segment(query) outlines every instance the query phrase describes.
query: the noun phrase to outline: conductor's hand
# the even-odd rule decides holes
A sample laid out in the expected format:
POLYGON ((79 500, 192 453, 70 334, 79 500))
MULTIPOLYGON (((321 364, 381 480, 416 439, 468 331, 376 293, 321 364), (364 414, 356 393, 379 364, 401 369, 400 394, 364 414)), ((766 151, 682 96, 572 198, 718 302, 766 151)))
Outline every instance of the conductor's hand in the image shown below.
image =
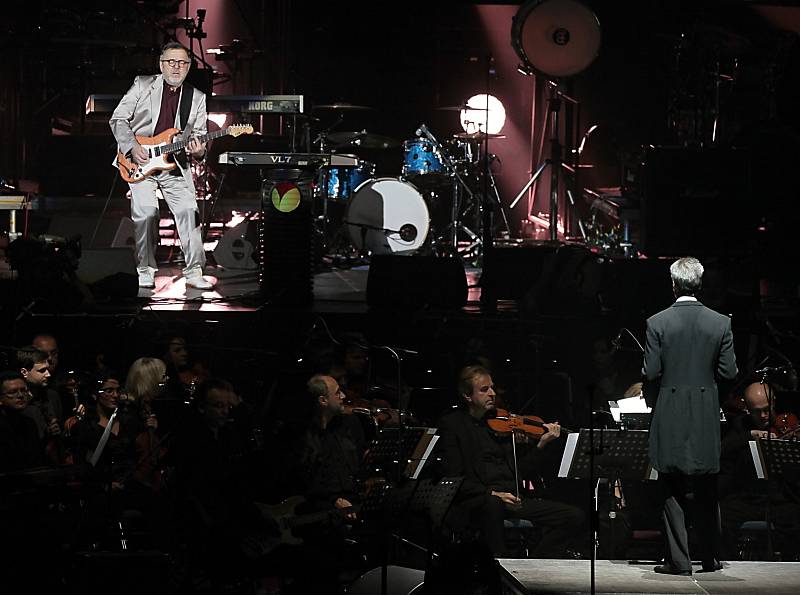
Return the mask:
POLYGON ((145 164, 149 161, 147 152, 140 144, 136 143, 131 150, 131 154, 135 162, 141 165, 145 164))
POLYGON ((492 491, 490 495, 500 498, 506 506, 513 508, 519 507, 521 504, 521 499, 510 493, 506 492, 502 492, 492 491))

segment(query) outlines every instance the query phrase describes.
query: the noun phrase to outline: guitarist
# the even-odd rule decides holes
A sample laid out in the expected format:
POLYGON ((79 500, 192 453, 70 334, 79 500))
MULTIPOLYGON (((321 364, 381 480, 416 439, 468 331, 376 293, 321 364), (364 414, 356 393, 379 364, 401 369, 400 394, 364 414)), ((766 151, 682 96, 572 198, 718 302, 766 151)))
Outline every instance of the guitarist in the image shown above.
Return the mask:
MULTIPOLYGON (((188 155, 199 160, 205 157, 206 146, 193 137, 207 134, 206 98, 204 94, 185 82, 191 63, 189 51, 182 44, 172 41, 163 46, 159 60, 160 74, 137 77, 112 114, 110 125, 121 153, 130 157, 135 162, 143 166, 148 160, 147 150, 137 141, 136 136, 152 137, 171 128, 181 129, 183 138, 192 138, 186 148, 188 155)), ((161 171, 129 185, 131 192, 131 217, 135 227, 137 268, 140 288, 155 288, 154 277, 157 267, 155 256, 155 242, 158 236, 159 220, 159 208, 156 190, 160 190, 175 220, 185 261, 183 272, 187 287, 204 290, 213 286, 202 277, 205 260, 195 189, 187 156, 179 152, 174 154, 178 167, 165 171, 161 171)))

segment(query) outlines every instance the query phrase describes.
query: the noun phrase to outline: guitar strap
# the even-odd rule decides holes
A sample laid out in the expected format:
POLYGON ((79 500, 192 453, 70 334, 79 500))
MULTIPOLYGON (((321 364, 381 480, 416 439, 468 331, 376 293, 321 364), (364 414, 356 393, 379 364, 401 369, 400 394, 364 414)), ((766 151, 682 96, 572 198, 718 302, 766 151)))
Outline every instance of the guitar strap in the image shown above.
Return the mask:
POLYGON ((90 464, 94 467, 97 463, 103 452, 108 441, 118 410, 118 408, 116 408, 109 419, 102 435, 89 461, 90 464))
MULTIPOLYGON (((179 107, 179 126, 182 131, 185 130, 189 117, 193 95, 194 88, 185 81, 182 86, 182 90, 179 107)), ((182 151, 175 152, 175 157, 181 167, 185 169, 188 165, 186 154, 182 151)))

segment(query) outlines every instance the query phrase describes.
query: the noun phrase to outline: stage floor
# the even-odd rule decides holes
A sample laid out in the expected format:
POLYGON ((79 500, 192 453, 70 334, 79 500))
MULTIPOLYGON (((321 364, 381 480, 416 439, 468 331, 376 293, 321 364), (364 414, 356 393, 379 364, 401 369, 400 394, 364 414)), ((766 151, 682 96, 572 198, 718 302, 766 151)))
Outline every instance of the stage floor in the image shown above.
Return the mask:
MULTIPOLYGON (((152 289, 139 289, 138 298, 149 302, 148 307, 153 310, 251 311, 264 307, 264 302, 260 297, 256 270, 229 269, 219 266, 207 265, 204 277, 213 284, 212 289, 206 291, 187 288, 179 266, 168 265, 160 267, 155 277, 156 288, 152 289)), ((334 268, 315 274, 313 279, 314 299, 311 310, 318 312, 337 312, 362 313, 367 311, 366 292, 369 266, 361 266, 350 268, 334 268)), ((469 288, 466 311, 472 311, 480 300, 480 289, 477 285, 480 275, 480 268, 466 267, 465 271, 469 288)))
MULTIPOLYGON (((695 565, 693 577, 686 577, 656 574, 653 570, 654 565, 610 560, 597 560, 596 566, 595 592, 601 594, 704 594, 708 595, 768 593, 772 595, 796 595, 800 589, 800 562, 725 562, 723 570, 711 573, 696 572, 700 567, 695 565)), ((500 559, 499 563, 504 595, 563 594, 576 594, 591 593, 590 576, 590 560, 546 560, 500 559)))

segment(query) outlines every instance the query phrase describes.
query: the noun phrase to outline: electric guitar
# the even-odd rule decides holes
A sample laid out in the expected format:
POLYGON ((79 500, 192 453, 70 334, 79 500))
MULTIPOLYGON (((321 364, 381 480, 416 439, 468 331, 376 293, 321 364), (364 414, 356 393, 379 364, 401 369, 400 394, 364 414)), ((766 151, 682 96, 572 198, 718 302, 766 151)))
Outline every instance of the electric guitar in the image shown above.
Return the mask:
MULTIPOLYGON (((153 137, 135 136, 137 141, 148 153, 148 162, 144 164, 139 164, 119 151, 117 155, 117 163, 122 179, 129 183, 139 182, 156 172, 171 170, 177 166, 170 154, 185 149, 191 139, 176 139, 181 131, 175 128, 171 128, 153 137)), ((235 137, 244 134, 253 134, 253 127, 249 124, 239 124, 195 137, 201 143, 228 135, 235 137)))
POLYGON ((356 506, 297 515, 295 511, 296 507, 305 502, 305 498, 301 496, 293 496, 278 504, 272 505, 259 502, 255 503, 260 512, 263 519, 270 521, 274 533, 258 532, 248 535, 240 541, 239 546, 248 558, 255 559, 268 553, 281 544, 298 545, 303 543, 303 539, 293 534, 293 529, 301 527, 323 523, 329 523, 345 517, 350 513, 356 512, 360 507, 356 506))

